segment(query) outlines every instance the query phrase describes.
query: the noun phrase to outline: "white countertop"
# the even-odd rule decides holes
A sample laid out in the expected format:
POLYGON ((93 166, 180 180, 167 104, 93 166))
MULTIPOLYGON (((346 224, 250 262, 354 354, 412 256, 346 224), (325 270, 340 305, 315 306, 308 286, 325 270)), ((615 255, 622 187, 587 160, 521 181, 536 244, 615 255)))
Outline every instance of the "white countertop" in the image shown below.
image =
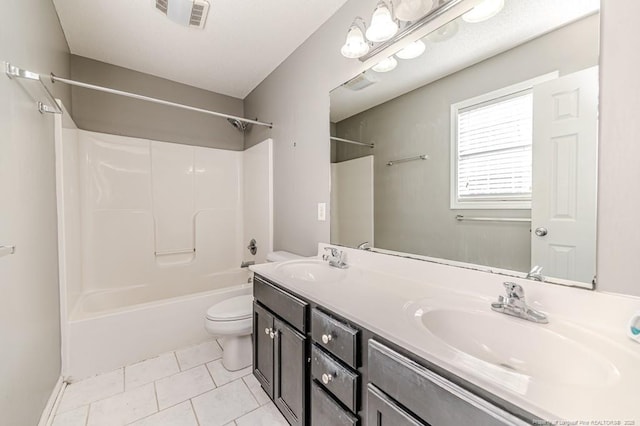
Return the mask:
MULTIPOLYGON (((586 421, 590 424, 640 424, 640 346, 624 335, 626 323, 634 312, 640 310, 640 298, 621 296, 511 278, 525 289, 527 304, 548 314, 549 324, 537 324, 490 311, 489 305, 505 292, 501 284, 507 277, 416 260, 341 247, 347 254, 348 269, 336 280, 320 283, 294 279, 282 273, 277 263, 251 266, 251 270, 365 328, 505 400, 510 402, 535 415, 547 420, 586 421), (517 327, 544 327, 544 333, 568 337, 577 343, 575 356, 557 355, 558 348, 548 343, 559 340, 541 339, 540 343, 512 341, 509 345, 521 345, 535 352, 544 369, 543 374, 527 374, 484 362, 452 347, 422 326, 415 314, 417 308, 429 309, 442 307, 471 309, 483 315, 495 315, 506 322, 518 322, 517 327), (600 360, 603 367, 579 369, 590 364, 584 358, 600 360), (557 375, 572 367, 576 373, 558 380, 557 375), (621 423, 590 423, 600 421, 621 423)), ((327 245, 319 244, 319 253, 327 245)))

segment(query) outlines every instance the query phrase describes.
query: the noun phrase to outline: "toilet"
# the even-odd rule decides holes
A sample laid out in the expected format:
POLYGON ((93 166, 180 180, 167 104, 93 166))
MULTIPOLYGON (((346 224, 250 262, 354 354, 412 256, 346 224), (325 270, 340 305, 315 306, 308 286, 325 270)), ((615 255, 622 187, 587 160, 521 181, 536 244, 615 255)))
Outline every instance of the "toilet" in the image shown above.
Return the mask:
MULTIPOLYGON (((210 334, 224 338, 222 364, 228 371, 237 371, 252 364, 252 342, 251 338, 253 309, 253 295, 243 295, 226 299, 211 306, 207 311, 205 321, 205 328, 210 334)), ((295 254, 283 251, 277 251, 267 254, 266 258, 267 262, 277 262, 302 258, 295 254)))

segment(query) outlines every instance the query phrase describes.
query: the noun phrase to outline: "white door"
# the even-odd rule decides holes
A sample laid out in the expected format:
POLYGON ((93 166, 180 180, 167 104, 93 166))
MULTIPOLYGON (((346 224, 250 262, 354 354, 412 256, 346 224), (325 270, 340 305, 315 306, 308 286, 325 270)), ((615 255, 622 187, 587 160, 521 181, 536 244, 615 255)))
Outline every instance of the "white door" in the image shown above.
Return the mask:
POLYGON ((373 185, 373 156, 366 156, 361 158, 331 164, 331 210, 330 214, 331 222, 331 243, 352 247, 364 242, 368 242, 373 246, 374 242, 373 185))
POLYGON ((598 67, 593 67, 535 86, 533 90, 533 153, 532 254, 532 265, 543 266, 545 276, 591 283, 595 274, 596 236, 597 141, 598 67))

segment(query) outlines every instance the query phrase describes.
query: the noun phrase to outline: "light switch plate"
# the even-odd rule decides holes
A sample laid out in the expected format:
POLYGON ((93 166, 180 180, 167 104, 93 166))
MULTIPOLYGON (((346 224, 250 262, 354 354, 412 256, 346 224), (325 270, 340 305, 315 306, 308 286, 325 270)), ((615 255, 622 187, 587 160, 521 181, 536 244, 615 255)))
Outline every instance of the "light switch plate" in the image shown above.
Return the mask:
POLYGON ((318 203, 318 214, 317 212, 318 221, 326 221, 326 203, 318 203))

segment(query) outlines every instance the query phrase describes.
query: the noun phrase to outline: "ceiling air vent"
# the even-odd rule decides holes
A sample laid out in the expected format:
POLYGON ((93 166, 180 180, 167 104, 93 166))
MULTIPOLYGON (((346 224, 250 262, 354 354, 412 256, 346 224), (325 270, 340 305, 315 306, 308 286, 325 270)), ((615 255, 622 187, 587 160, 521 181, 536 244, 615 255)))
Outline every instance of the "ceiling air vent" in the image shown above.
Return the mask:
POLYGON ((181 25, 199 28, 203 28, 206 20, 209 8, 209 3, 205 0, 156 0, 156 9, 161 12, 173 21, 181 25))
POLYGON ((166 15, 167 14, 168 4, 168 0, 156 0, 156 8, 160 11, 166 15))

